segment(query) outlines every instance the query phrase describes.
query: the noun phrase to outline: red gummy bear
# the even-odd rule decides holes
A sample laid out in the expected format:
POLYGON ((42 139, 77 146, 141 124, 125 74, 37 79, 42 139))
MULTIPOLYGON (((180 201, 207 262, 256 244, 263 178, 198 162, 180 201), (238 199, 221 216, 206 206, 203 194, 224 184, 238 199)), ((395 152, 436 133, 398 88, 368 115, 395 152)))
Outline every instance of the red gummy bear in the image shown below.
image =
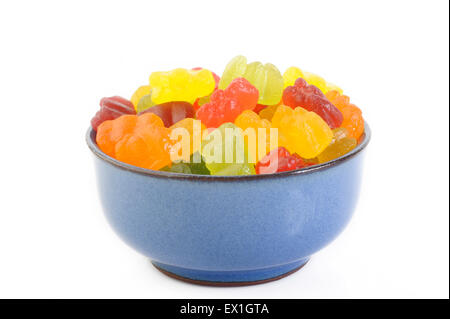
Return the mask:
POLYGON ((97 131, 98 126, 103 122, 107 120, 113 120, 121 116, 127 114, 131 114, 135 116, 136 112, 132 103, 128 100, 119 96, 114 96, 112 97, 106 97, 101 99, 100 104, 100 109, 91 120, 91 125, 94 130, 97 131))
POLYGON ((195 113, 193 107, 190 103, 181 101, 172 101, 174 102, 169 102, 153 106, 139 113, 139 115, 147 113, 153 113, 160 117, 163 122, 165 127, 169 127, 178 122, 186 118, 193 118, 195 113))
POLYGON ((255 167, 256 174, 271 174, 271 173, 287 171, 298 169, 313 165, 312 163, 308 163, 303 160, 299 155, 295 154, 291 155, 287 149, 283 147, 279 147, 276 149, 274 149, 257 163, 255 167))
POLYGON ((299 106, 309 111, 312 111, 318 114, 329 126, 332 129, 339 127, 343 121, 343 115, 325 96, 320 89, 313 85, 308 85, 304 79, 298 78, 293 86, 287 86, 283 93, 283 103, 288 106, 294 108, 299 106))
POLYGON ((216 90, 211 96, 210 102, 203 105, 197 112, 197 118, 201 120, 208 128, 213 127, 219 127, 222 123, 233 122, 243 111, 255 109, 259 96, 259 92, 249 81, 244 78, 235 78, 225 90, 216 90))

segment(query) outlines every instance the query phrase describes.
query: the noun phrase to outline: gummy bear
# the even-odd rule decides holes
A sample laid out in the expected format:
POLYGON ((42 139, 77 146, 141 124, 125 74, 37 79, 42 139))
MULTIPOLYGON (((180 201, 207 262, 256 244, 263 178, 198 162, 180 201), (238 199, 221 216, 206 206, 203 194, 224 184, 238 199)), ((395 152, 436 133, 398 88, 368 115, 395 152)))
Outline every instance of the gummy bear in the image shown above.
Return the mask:
POLYGON ((200 154, 194 154, 190 156, 190 161, 187 163, 182 162, 178 163, 172 163, 172 165, 171 166, 167 166, 161 169, 161 171, 165 171, 169 172, 189 174, 210 175, 210 173, 206 166, 204 161, 200 154), (197 156, 200 158, 200 162, 195 164, 194 159, 195 156, 197 156))
MULTIPOLYGON (((194 103, 193 106, 194 110, 198 110, 201 106, 209 102, 210 100, 210 95, 209 95, 197 99, 194 103)), ((215 84, 214 91, 218 89, 218 85, 220 80, 220 77, 215 73, 211 71, 212 74, 214 78, 215 84)), ((197 67, 192 69, 193 70, 199 70, 204 69, 200 67, 197 67)))
POLYGON ((98 128, 96 139, 97 144, 104 153, 123 162, 140 167, 157 170, 171 163, 169 151, 170 151, 171 145, 169 138, 169 129, 165 128, 161 119, 157 115, 150 113, 140 115, 125 115, 113 120, 109 120, 102 123, 98 128))
POLYGON ((340 126, 343 120, 342 114, 326 97, 318 88, 313 85, 308 85, 304 79, 298 78, 293 86, 288 86, 283 93, 283 102, 284 104, 293 108, 299 106, 309 111, 312 111, 318 114, 332 129, 340 126))
POLYGON ((100 104, 100 109, 91 120, 91 125, 94 130, 97 131, 99 125, 103 122, 107 120, 112 120, 117 118, 125 114, 136 114, 133 104, 129 101, 121 97, 117 96, 107 97, 101 99, 100 104))
POLYGON ((304 72, 304 76, 303 78, 309 85, 313 85, 319 88, 324 94, 329 91, 331 90, 335 90, 341 93, 343 92, 341 88, 340 89, 337 85, 327 82, 326 80, 319 76, 315 74, 308 72, 304 72))
POLYGON ((293 109, 284 105, 279 105, 272 119, 272 126, 278 128, 279 140, 279 145, 287 148, 292 153, 296 153, 303 158, 308 159, 314 158, 318 155, 331 143, 333 136, 331 129, 323 119, 314 112, 310 112, 300 107, 293 109))
POLYGON ((264 65, 260 62, 254 62, 247 65, 247 59, 243 56, 237 56, 230 61, 226 67, 219 83, 219 89, 225 89, 235 78, 244 77, 259 90, 259 95, 258 104, 271 105, 276 104, 281 100, 283 89, 283 79, 279 70, 272 64, 268 63, 264 65))
POLYGON ((272 118, 278 107, 278 105, 272 105, 265 108, 259 112, 259 117, 260 115, 261 119, 266 119, 270 121, 272 120, 272 118))
POLYGON ((299 78, 304 78, 304 74, 302 70, 296 67, 290 67, 284 72, 283 76, 284 84, 284 88, 294 85, 295 81, 299 78))
POLYGON ((313 73, 308 72, 304 72, 304 76, 302 77, 309 85, 313 85, 321 90, 323 93, 326 92, 327 82, 321 77, 320 76, 313 73))
POLYGON ((340 95, 339 92, 333 90, 326 93, 326 97, 340 110, 343 115, 343 121, 341 127, 348 129, 349 136, 354 138, 358 140, 364 131, 364 121, 361 110, 355 105, 350 103, 350 98, 345 95, 340 95))
POLYGON ((330 91, 334 90, 340 93, 341 95, 343 92, 343 90, 338 86, 332 83, 328 82, 327 81, 326 89, 327 90, 322 92, 325 93, 326 93, 330 91))
POLYGON ((197 70, 190 70, 180 68, 165 72, 153 72, 150 76, 149 81, 152 88, 152 99, 155 104, 160 104, 173 101, 184 101, 192 104, 198 98, 210 95, 213 91, 215 86, 215 81, 211 71, 205 69, 197 70))
POLYGON ((342 95, 342 89, 336 85, 328 82, 321 77, 315 74, 308 72, 304 72, 300 69, 296 67, 289 67, 283 75, 284 85, 285 88, 289 86, 293 86, 295 82, 298 78, 303 78, 309 85, 313 85, 319 88, 324 94, 331 90, 338 90, 342 95))
POLYGON ((243 130, 244 130, 250 127, 255 128, 270 128, 271 126, 271 122, 265 119, 261 119, 259 115, 253 111, 249 110, 246 110, 238 116, 235 121, 235 125, 239 127, 243 130))
POLYGON ((201 120, 207 127, 217 127, 226 122, 234 122, 237 116, 245 110, 251 110, 256 106, 258 99, 258 91, 250 82, 243 78, 235 78, 225 90, 217 89, 211 96, 210 102, 203 105, 197 112, 197 118, 201 120))
MULTIPOLYGON (((171 135, 172 138, 172 133, 175 129, 180 128, 184 128, 189 135, 189 143, 190 141, 189 150, 188 156, 200 150, 201 144, 201 140, 203 136, 204 131, 206 130, 206 126, 198 120, 194 120, 193 118, 186 118, 170 126, 171 135)), ((175 156, 175 160, 180 159, 187 161, 182 155, 180 156, 175 156)), ((180 150, 175 147, 172 150, 177 153, 180 153, 180 150)), ((182 138, 181 136, 180 149, 182 146, 182 138)), ((200 158, 196 158, 196 161, 200 158)), ((177 141, 180 139, 179 136, 177 141)), ((171 159, 174 160, 174 158, 171 159)))
POLYGON ((240 128, 244 131, 249 128, 254 129, 255 134, 255 140, 250 140, 248 136, 245 140, 247 148, 249 153, 249 158, 256 162, 262 158, 273 148, 278 146, 278 135, 274 137, 276 137, 276 141, 272 141, 272 148, 270 142, 270 129, 272 125, 270 121, 266 119, 261 119, 259 115, 254 112, 250 110, 246 110, 237 117, 235 121, 235 125, 240 128), (265 136, 259 134, 261 133, 259 129, 265 129, 265 136), (264 142, 264 148, 259 150, 259 144, 264 142))
MULTIPOLYGON (((217 89, 220 81, 220 77, 215 73, 211 71, 210 72, 212 73, 215 83, 215 88, 213 89, 217 89)), ((194 71, 204 70, 203 69, 202 67, 201 67, 196 67, 191 69, 194 71)))
POLYGON ((250 175, 255 174, 254 164, 248 162, 248 156, 243 137, 238 127, 231 123, 225 123, 218 128, 211 131, 205 138, 202 144, 202 149, 201 154, 205 161, 206 166, 211 173, 211 175, 220 175, 224 176, 237 175, 250 175), (232 132, 237 134, 232 135, 232 132))
POLYGON ((338 128, 333 130, 333 139, 331 143, 323 152, 319 154, 317 158, 320 164, 332 160, 341 156, 347 153, 353 149, 357 146, 357 140, 354 138, 349 136, 347 129, 343 128, 338 128))
POLYGON ((193 108, 191 104, 186 102, 174 101, 176 102, 169 102, 153 106, 138 114, 153 113, 159 116, 163 121, 165 126, 169 127, 174 124, 183 119, 188 118, 193 118, 195 113, 193 108))
POLYGON ((279 147, 274 149, 258 162, 255 167, 256 174, 271 174, 271 173, 287 171, 303 168, 311 165, 304 161, 301 157, 296 154, 291 155, 287 149, 283 147, 279 147))
POLYGON ((142 97, 146 96, 151 94, 151 87, 148 85, 142 85, 144 86, 140 86, 133 94, 130 101, 131 101, 137 111, 139 112, 139 110, 137 108, 138 104, 142 97))
POLYGON ((139 101, 136 107, 137 112, 139 113, 144 111, 156 105, 153 101, 152 99, 151 92, 150 94, 144 95, 139 101))

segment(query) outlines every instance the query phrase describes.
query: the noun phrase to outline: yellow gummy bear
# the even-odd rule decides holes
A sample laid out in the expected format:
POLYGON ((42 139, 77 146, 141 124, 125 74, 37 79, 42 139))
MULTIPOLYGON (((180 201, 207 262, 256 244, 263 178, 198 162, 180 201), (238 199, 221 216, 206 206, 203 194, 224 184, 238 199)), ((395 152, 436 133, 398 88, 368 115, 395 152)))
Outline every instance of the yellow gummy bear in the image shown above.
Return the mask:
POLYGON ((310 112, 300 107, 293 109, 284 105, 279 105, 272 119, 272 126, 278 128, 279 142, 279 146, 283 146, 288 149, 290 153, 296 153, 307 160, 315 157, 321 153, 331 142, 333 138, 333 132, 324 120, 314 112, 310 112))
POLYGON ((258 114, 250 110, 246 110, 237 117, 235 121, 235 125, 240 128, 244 131, 249 128, 253 129, 255 133, 255 139, 251 140, 248 138, 244 141, 248 144, 247 147, 249 151, 249 157, 251 156, 252 159, 256 158, 256 162, 260 160, 268 153, 274 148, 278 147, 277 135, 272 142, 272 146, 270 143, 270 129, 272 126, 270 121, 266 119, 262 119, 258 114), (257 129, 265 129, 263 132, 257 129), (258 148, 261 143, 261 149, 258 148), (261 133, 265 132, 265 136, 261 133))
POLYGON ((136 110, 139 102, 142 97, 151 93, 151 87, 148 85, 144 85, 142 86, 141 86, 135 91, 130 99, 136 110))
POLYGON ((326 92, 323 92, 324 94, 328 92, 329 91, 337 91, 341 94, 343 94, 343 90, 338 86, 332 83, 328 82, 327 81, 326 88, 326 92))
POLYGON ((319 88, 324 94, 331 90, 335 90, 343 94, 343 90, 336 85, 328 82, 321 77, 315 74, 309 72, 303 71, 296 67, 290 67, 284 72, 283 76, 284 84, 284 88, 294 85, 295 81, 300 77, 304 79, 309 85, 313 85, 319 88))
POLYGON ((304 72, 304 78, 309 85, 313 85, 320 89, 323 93, 326 93, 327 91, 327 82, 321 77, 315 74, 308 72, 304 72))
POLYGON ((290 67, 284 72, 283 76, 284 84, 284 88, 286 88, 288 86, 293 86, 298 78, 304 78, 304 74, 302 70, 296 67, 290 67))
POLYGON ((329 146, 320 154, 319 154, 317 158, 320 164, 334 159, 344 155, 353 149, 357 146, 357 140, 349 136, 348 129, 341 127, 333 130, 333 139, 329 146))
POLYGON ((152 99, 155 104, 160 104, 172 101, 184 101, 192 104, 197 98, 207 96, 211 94, 215 87, 215 81, 211 71, 206 69, 196 70, 189 70, 181 68, 166 72, 153 72, 150 76, 149 81, 152 88, 152 99))
POLYGON ((273 64, 267 62, 264 66, 261 62, 253 62, 247 65, 247 59, 243 56, 237 56, 228 63, 220 80, 219 85, 219 89, 225 89, 230 84, 232 80, 239 77, 243 77, 258 89, 259 93, 258 103, 265 105, 273 105, 279 103, 282 97, 283 87, 283 79, 281 73, 273 64))

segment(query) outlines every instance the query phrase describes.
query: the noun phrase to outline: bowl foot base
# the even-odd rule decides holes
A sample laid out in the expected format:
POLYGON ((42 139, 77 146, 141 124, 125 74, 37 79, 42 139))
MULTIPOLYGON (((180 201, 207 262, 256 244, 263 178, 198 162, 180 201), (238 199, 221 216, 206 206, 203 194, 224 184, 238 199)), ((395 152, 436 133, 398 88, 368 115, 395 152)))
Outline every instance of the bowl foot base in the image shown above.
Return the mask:
POLYGON ((261 284, 281 279, 292 274, 300 269, 308 262, 309 258, 307 258, 295 262, 280 266, 254 270, 236 271, 209 271, 189 269, 163 264, 152 261, 152 264, 161 272, 170 277, 183 281, 194 284, 210 286, 229 287, 244 286, 261 284))

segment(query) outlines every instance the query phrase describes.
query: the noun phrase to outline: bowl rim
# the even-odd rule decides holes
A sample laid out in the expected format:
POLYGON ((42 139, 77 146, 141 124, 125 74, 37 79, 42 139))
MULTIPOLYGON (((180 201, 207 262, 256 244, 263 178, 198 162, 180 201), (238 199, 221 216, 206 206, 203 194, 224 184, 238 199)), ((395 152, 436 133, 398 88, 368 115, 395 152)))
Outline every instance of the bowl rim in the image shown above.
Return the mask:
POLYGON ((100 150, 95 140, 96 133, 90 125, 86 133, 86 142, 91 151, 100 159, 118 168, 128 171, 143 175, 160 178, 177 179, 202 180, 209 181, 237 181, 272 178, 279 178, 296 175, 302 175, 324 170, 328 168, 333 167, 349 160, 362 151, 368 144, 371 138, 371 131, 369 126, 366 121, 364 121, 365 129, 363 134, 360 138, 358 145, 352 150, 342 156, 327 162, 314 165, 299 169, 269 174, 241 175, 226 176, 214 175, 186 174, 153 170, 139 167, 125 163, 111 157, 100 150))

